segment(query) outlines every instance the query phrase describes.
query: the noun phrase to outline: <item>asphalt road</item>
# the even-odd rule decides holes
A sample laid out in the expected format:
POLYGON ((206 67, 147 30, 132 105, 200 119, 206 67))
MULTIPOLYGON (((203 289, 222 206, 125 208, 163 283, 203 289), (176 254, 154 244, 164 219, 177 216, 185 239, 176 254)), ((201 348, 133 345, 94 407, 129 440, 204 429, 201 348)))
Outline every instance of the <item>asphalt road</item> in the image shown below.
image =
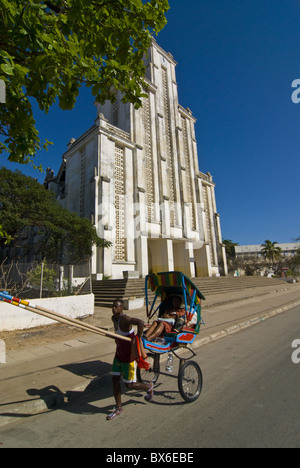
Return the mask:
POLYGON ((101 390, 84 396, 58 410, 29 418, 20 417, 20 421, 0 429, 0 447, 80 447, 129 448, 134 453, 134 448, 168 449, 192 449, 210 447, 300 447, 300 402, 299 389, 300 364, 292 363, 292 353, 296 351, 296 358, 300 353, 291 347, 294 340, 300 340, 300 307, 292 310, 233 335, 198 349, 196 358, 202 369, 204 380, 203 392, 194 404, 184 404, 178 392, 176 378, 161 376, 157 384, 154 403, 147 404, 140 393, 127 392, 123 400, 125 413, 115 421, 107 422, 106 416, 114 403, 111 393, 110 379, 105 382, 101 390))

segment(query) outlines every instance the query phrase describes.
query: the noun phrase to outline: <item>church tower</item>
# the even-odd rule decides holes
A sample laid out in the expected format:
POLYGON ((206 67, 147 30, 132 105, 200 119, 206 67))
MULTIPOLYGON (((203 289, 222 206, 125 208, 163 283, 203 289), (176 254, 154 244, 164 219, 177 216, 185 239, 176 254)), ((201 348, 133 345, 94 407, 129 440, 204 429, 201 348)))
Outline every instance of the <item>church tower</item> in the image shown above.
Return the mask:
POLYGON ((204 174, 199 171, 195 126, 196 120, 190 111, 179 104, 174 58, 163 50, 153 38, 146 61, 145 95, 142 108, 136 110, 133 105, 122 103, 122 95, 117 93, 115 104, 108 101, 103 105, 97 104, 97 119, 94 126, 78 139, 70 141, 67 152, 63 156, 64 162, 56 180, 63 206, 92 220, 100 237, 113 242, 111 249, 95 249, 92 261, 93 273, 102 273, 113 278, 121 278, 125 273, 143 277, 150 272, 180 270, 190 277, 201 276, 214 276, 227 273, 226 257, 221 235, 220 222, 216 207, 214 184, 210 173, 204 174))

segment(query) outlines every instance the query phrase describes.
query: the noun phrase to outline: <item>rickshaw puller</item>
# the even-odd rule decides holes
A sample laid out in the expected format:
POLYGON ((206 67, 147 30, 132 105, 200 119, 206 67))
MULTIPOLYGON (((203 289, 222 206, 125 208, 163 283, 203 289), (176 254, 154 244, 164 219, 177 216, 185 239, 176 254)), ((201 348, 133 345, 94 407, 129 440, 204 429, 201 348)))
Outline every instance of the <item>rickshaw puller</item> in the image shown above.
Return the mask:
MULTIPOLYGON (((152 401, 154 392, 152 383, 146 384, 137 382, 136 373, 136 364, 132 349, 132 343, 120 339, 116 339, 117 347, 112 369, 111 374, 113 377, 113 391, 116 404, 116 408, 107 418, 107 420, 111 420, 120 415, 124 412, 121 399, 121 375, 126 386, 130 390, 144 391, 147 392, 145 397, 146 401, 152 401)), ((116 333, 121 336, 130 337, 133 341, 134 335, 135 337, 133 326, 135 324, 138 328, 138 332, 137 336, 139 340, 142 335, 144 327, 144 323, 142 320, 125 315, 123 311, 124 307, 124 302, 121 300, 115 300, 112 308, 113 314, 112 319, 116 333)))

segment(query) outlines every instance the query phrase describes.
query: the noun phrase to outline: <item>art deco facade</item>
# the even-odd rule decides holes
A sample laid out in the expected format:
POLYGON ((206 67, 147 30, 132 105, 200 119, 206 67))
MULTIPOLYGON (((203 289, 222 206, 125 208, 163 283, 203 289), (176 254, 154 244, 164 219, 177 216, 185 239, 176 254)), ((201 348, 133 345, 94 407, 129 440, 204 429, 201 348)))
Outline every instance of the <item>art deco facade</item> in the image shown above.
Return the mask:
POLYGON ((211 175, 199 172, 197 146, 195 132, 195 119, 190 110, 179 105, 175 68, 176 64, 172 56, 164 51, 153 40, 146 63, 146 77, 147 97, 143 98, 143 107, 137 111, 131 104, 123 104, 118 93, 116 103, 106 102, 104 106, 97 104, 97 118, 94 125, 78 139, 70 141, 67 152, 63 156, 63 163, 56 177, 48 173, 45 183, 51 189, 55 190, 64 207, 92 220, 100 237, 112 241, 114 247, 107 249, 95 249, 92 261, 93 274, 102 273, 113 278, 122 278, 125 271, 143 277, 149 272, 181 270, 191 277, 227 274, 225 250, 222 244, 219 215, 217 214, 214 185, 211 175))

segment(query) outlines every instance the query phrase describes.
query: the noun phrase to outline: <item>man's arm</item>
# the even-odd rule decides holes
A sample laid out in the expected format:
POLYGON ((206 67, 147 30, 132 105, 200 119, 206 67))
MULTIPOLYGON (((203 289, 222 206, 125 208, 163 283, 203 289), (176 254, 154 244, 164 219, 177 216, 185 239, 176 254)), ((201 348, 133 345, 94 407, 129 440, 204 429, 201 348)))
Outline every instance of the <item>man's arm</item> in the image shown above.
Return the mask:
POLYGON ((138 327, 138 331, 137 334, 140 339, 143 334, 144 328, 144 321, 141 320, 136 318, 126 316, 126 321, 128 324, 128 326, 136 325, 138 327))

